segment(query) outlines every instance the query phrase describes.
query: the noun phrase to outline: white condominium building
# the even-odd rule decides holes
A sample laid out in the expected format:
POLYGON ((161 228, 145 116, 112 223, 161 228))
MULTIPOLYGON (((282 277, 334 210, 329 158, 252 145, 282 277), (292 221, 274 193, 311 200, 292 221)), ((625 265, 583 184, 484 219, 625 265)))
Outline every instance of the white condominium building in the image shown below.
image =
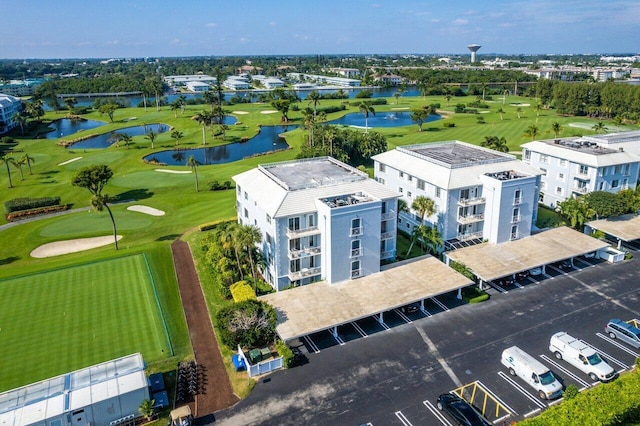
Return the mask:
POLYGON ((8 132, 14 128, 18 125, 13 119, 14 114, 22 110, 22 104, 21 100, 13 96, 0 93, 0 135, 8 132))
POLYGON ((380 271, 381 261, 395 259, 396 249, 397 193, 372 179, 365 173, 330 157, 323 157, 261 165, 253 169, 235 176, 238 221, 242 224, 258 226, 263 238, 260 248, 267 263, 262 277, 277 290, 323 280, 334 283, 357 278, 380 271))
POLYGON ((541 184, 541 203, 554 207, 560 202, 572 197, 595 191, 617 192, 623 189, 634 189, 638 183, 640 168, 640 132, 635 131, 615 134, 599 135, 530 142, 522 145, 524 162, 540 169, 543 173, 541 184))
MULTIPOLYGON (((456 248, 474 242, 486 240, 495 244, 528 236, 535 225, 537 214, 540 171, 517 160, 514 156, 458 141, 441 142, 406 146, 374 156, 375 179, 389 188, 398 191, 409 208, 418 196, 425 196, 435 201, 436 213, 424 219, 431 226, 436 226, 444 240, 446 249, 456 248)), ((401 213, 397 229, 409 232, 420 223, 420 215, 410 208, 410 213, 401 213)))

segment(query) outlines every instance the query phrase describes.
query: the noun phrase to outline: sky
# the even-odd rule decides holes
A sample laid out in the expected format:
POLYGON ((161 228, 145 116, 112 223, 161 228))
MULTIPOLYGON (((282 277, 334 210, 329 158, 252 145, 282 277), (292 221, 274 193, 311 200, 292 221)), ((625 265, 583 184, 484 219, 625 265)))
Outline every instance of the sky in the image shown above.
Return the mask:
POLYGON ((440 0, 436 1, 394 0, 254 0, 223 1, 219 0, 0 0, 0 59, 19 58, 98 58, 259 55, 370 54, 468 54, 467 44, 482 45, 479 53, 518 54, 640 53, 640 0, 528 0, 440 0))

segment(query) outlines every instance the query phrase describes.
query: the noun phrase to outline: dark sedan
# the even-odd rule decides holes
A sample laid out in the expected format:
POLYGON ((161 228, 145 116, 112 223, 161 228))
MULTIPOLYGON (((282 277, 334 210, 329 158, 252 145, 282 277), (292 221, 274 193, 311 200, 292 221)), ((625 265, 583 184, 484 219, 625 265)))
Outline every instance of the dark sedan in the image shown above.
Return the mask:
POLYGON ((448 393, 450 394, 443 394, 438 397, 437 404, 438 409, 445 412, 458 424, 464 426, 489 426, 493 424, 487 420, 472 406, 468 402, 454 394, 448 393))

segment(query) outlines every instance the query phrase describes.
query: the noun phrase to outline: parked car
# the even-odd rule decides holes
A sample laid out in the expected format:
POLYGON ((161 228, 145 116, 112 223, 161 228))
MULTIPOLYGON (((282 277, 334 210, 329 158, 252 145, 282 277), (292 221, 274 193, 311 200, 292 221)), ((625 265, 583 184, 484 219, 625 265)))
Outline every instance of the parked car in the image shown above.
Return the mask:
POLYGON ((508 275, 510 276, 503 277, 496 280, 495 281, 496 284, 502 287, 506 287, 514 285, 515 281, 513 277, 514 276, 508 275))
POLYGON ((542 265, 538 267, 535 267, 530 269, 529 271, 530 275, 535 276, 542 275, 543 271, 542 265))
POLYGON ((529 277, 530 273, 528 270, 524 270, 526 271, 523 271, 516 273, 516 280, 518 281, 522 281, 529 277))
POLYGON ((412 313, 416 312, 420 309, 420 305, 417 303, 411 303, 413 304, 406 305, 400 308, 400 311, 403 313, 412 313))
POLYGON ((611 319, 605 327, 605 330, 612 339, 618 339, 635 347, 636 348, 640 348, 640 330, 634 326, 619 319, 611 319))
POLYGON ((519 377, 536 391, 540 398, 550 400, 562 396, 563 392, 563 388, 561 384, 550 370, 544 365, 536 359, 518 347, 513 346, 504 350, 501 357, 501 362, 508 370, 511 375, 519 377))
POLYGON ((561 261, 560 261, 553 264, 553 266, 559 269, 563 270, 567 270, 572 269, 572 265, 570 260, 566 259, 561 261))
POLYGON ((489 426, 493 424, 483 417, 481 413, 465 400, 453 394, 449 393, 440 395, 437 400, 437 405, 438 409, 446 413, 460 425, 467 426, 489 426))
POLYGON ((586 374, 594 381, 600 380, 604 382, 614 379, 618 373, 591 347, 579 340, 564 332, 558 332, 553 335, 550 340, 549 349, 554 354, 557 359, 566 361, 586 374))

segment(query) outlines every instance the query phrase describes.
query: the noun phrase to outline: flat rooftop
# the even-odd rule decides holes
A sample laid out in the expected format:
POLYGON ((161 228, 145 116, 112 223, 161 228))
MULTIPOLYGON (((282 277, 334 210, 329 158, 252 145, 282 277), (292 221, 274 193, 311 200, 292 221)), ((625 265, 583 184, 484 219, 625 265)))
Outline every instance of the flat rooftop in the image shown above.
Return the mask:
POLYGON ((284 341, 289 340, 344 324, 431 297, 471 285, 471 281, 430 255, 416 260, 412 260, 389 265, 381 272, 353 280, 336 283, 332 285, 325 282, 314 283, 262 296, 259 299, 272 305, 278 313, 277 332, 284 341))
POLYGON ((260 165, 259 169, 285 189, 290 191, 328 186, 368 179, 368 175, 354 168, 329 157, 315 158, 289 161, 260 165))
POLYGON ((591 221, 585 224, 592 228, 613 236, 623 241, 630 241, 640 239, 640 215, 629 214, 622 216, 591 221))
POLYGON ((465 143, 458 141, 445 141, 447 142, 412 145, 396 148, 397 150, 440 165, 450 168, 513 160, 515 157, 511 155, 465 143))
POLYGON ((604 155, 618 152, 618 150, 605 147, 601 145, 597 142, 580 138, 568 138, 566 139, 554 139, 541 141, 548 145, 554 145, 569 150, 581 152, 593 155, 604 155))
POLYGON ((583 136, 582 139, 590 141, 597 141, 598 143, 609 144, 623 143, 636 142, 640 142, 640 131, 637 130, 633 131, 628 131, 624 132, 594 135, 583 136))
POLYGON ((519 272, 573 257, 593 252, 610 245, 609 244, 567 227, 557 227, 522 239, 496 244, 484 243, 445 253, 450 259, 465 265, 473 271, 475 275, 485 281, 490 281, 519 272))

